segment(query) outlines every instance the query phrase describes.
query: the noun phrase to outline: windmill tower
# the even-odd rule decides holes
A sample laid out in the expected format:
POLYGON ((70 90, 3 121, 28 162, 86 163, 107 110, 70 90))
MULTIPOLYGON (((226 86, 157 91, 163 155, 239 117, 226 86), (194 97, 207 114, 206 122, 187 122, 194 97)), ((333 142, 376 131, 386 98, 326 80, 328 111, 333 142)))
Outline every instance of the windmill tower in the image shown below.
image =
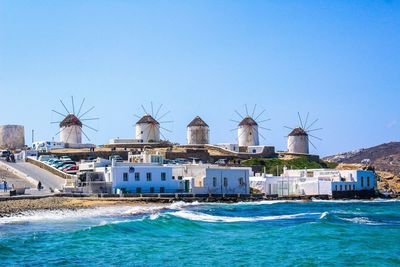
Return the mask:
POLYGON ((135 139, 143 143, 156 143, 161 141, 160 135, 165 139, 166 139, 162 133, 161 129, 166 131, 171 133, 171 131, 161 126, 164 123, 170 123, 173 121, 160 121, 171 112, 169 111, 160 116, 159 115, 163 105, 159 106, 156 112, 154 112, 153 104, 151 101, 151 113, 148 112, 142 104, 141 107, 144 112, 143 116, 134 115, 139 118, 135 125, 135 139))
POLYGON ((155 142, 159 142, 160 140, 160 123, 150 115, 149 114, 145 114, 136 124, 136 139, 139 140, 144 143, 155 142))
POLYGON ((89 109, 85 112, 81 113, 85 100, 84 98, 77 113, 75 113, 75 106, 74 99, 72 96, 71 99, 72 109, 68 109, 62 100, 60 101, 66 112, 66 114, 53 110, 52 111, 64 118, 60 121, 52 122, 52 124, 59 124, 59 131, 56 135, 60 134, 60 141, 67 144, 82 144, 82 133, 86 137, 89 142, 90 140, 86 133, 83 130, 83 126, 97 132, 98 130, 84 123, 86 121, 98 120, 100 118, 87 118, 85 117, 88 113, 94 109, 94 106, 89 109))
POLYGON ((237 130, 238 146, 241 147, 256 146, 260 145, 259 136, 260 136, 264 139, 266 138, 260 133, 259 129, 270 130, 259 125, 264 122, 271 120, 267 119, 261 121, 257 121, 262 115, 265 111, 265 109, 256 116, 255 115, 257 105, 255 105, 251 114, 251 116, 248 110, 247 104, 245 106, 246 115, 244 116, 235 110, 235 112, 241 119, 241 121, 230 120, 238 124, 237 128, 232 130, 237 130))
POLYGON ((288 134, 288 141, 287 148, 289 153, 298 154, 309 154, 309 144, 311 144, 316 150, 316 146, 311 142, 310 137, 315 139, 322 140, 322 139, 309 133, 315 131, 322 130, 322 128, 317 128, 311 129, 319 119, 314 120, 311 124, 308 125, 309 112, 307 115, 304 124, 299 112, 298 115, 300 126, 293 128, 284 126, 292 131, 288 134))
POLYGON ((258 146, 259 144, 259 135, 258 124, 252 117, 248 116, 247 116, 239 123, 238 128, 238 145, 241 146, 245 147, 250 146, 258 146))
POLYGON ((59 123, 60 131, 60 141, 64 143, 77 144, 82 144, 82 127, 83 125, 79 118, 77 117, 73 114, 69 114, 59 123))
POLYGON ((194 145, 209 144, 209 126, 198 116, 197 116, 188 124, 187 129, 187 136, 188 144, 190 145, 194 145))

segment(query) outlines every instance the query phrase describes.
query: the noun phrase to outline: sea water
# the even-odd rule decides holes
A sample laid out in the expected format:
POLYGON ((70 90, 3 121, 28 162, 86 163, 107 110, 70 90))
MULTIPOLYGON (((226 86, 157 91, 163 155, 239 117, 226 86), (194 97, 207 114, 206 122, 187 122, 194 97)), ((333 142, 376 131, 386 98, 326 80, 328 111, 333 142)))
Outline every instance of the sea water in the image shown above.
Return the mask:
POLYGON ((137 207, 121 206, 72 211, 68 210, 26 212, 17 216, 0 218, 0 266, 7 266, 400 266, 400 201, 375 200, 373 201, 314 201, 310 202, 292 201, 265 201, 253 203, 221 204, 181 203, 137 207))

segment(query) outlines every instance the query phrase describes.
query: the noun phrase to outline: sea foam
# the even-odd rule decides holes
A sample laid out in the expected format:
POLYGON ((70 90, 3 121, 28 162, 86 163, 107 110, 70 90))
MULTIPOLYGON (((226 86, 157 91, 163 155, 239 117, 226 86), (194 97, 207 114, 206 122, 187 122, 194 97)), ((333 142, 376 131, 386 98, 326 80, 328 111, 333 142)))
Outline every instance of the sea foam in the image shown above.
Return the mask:
POLYGON ((286 220, 302 218, 313 216, 321 216, 321 213, 304 213, 284 215, 265 216, 245 217, 238 217, 220 216, 212 215, 204 213, 185 210, 178 211, 169 213, 170 215, 181 218, 189 220, 197 221, 210 222, 224 222, 228 223, 241 222, 248 222, 267 221, 282 220, 286 220))

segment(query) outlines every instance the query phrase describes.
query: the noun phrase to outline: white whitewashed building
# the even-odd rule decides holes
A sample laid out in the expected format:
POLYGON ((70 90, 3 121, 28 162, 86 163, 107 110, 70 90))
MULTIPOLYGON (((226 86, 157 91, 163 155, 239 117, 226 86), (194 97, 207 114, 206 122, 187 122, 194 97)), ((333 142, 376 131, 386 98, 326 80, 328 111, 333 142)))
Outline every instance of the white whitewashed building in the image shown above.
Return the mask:
POLYGON ((276 195, 280 196, 297 195, 311 196, 316 195, 326 195, 331 196, 336 194, 340 194, 344 195, 348 193, 367 191, 373 191, 376 187, 376 181, 374 173, 371 171, 359 170, 346 170, 324 169, 309 169, 291 170, 285 169, 283 174, 280 176, 264 175, 260 176, 250 177, 250 186, 259 191, 268 195, 276 195))

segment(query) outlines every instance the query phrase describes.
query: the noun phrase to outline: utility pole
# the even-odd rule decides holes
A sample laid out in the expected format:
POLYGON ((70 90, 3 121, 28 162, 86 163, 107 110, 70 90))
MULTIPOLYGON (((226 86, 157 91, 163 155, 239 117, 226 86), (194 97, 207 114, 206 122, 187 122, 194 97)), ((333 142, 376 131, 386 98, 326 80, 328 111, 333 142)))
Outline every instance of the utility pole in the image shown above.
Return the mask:
POLYGON ((34 129, 32 129, 32 145, 34 142, 34 129))

